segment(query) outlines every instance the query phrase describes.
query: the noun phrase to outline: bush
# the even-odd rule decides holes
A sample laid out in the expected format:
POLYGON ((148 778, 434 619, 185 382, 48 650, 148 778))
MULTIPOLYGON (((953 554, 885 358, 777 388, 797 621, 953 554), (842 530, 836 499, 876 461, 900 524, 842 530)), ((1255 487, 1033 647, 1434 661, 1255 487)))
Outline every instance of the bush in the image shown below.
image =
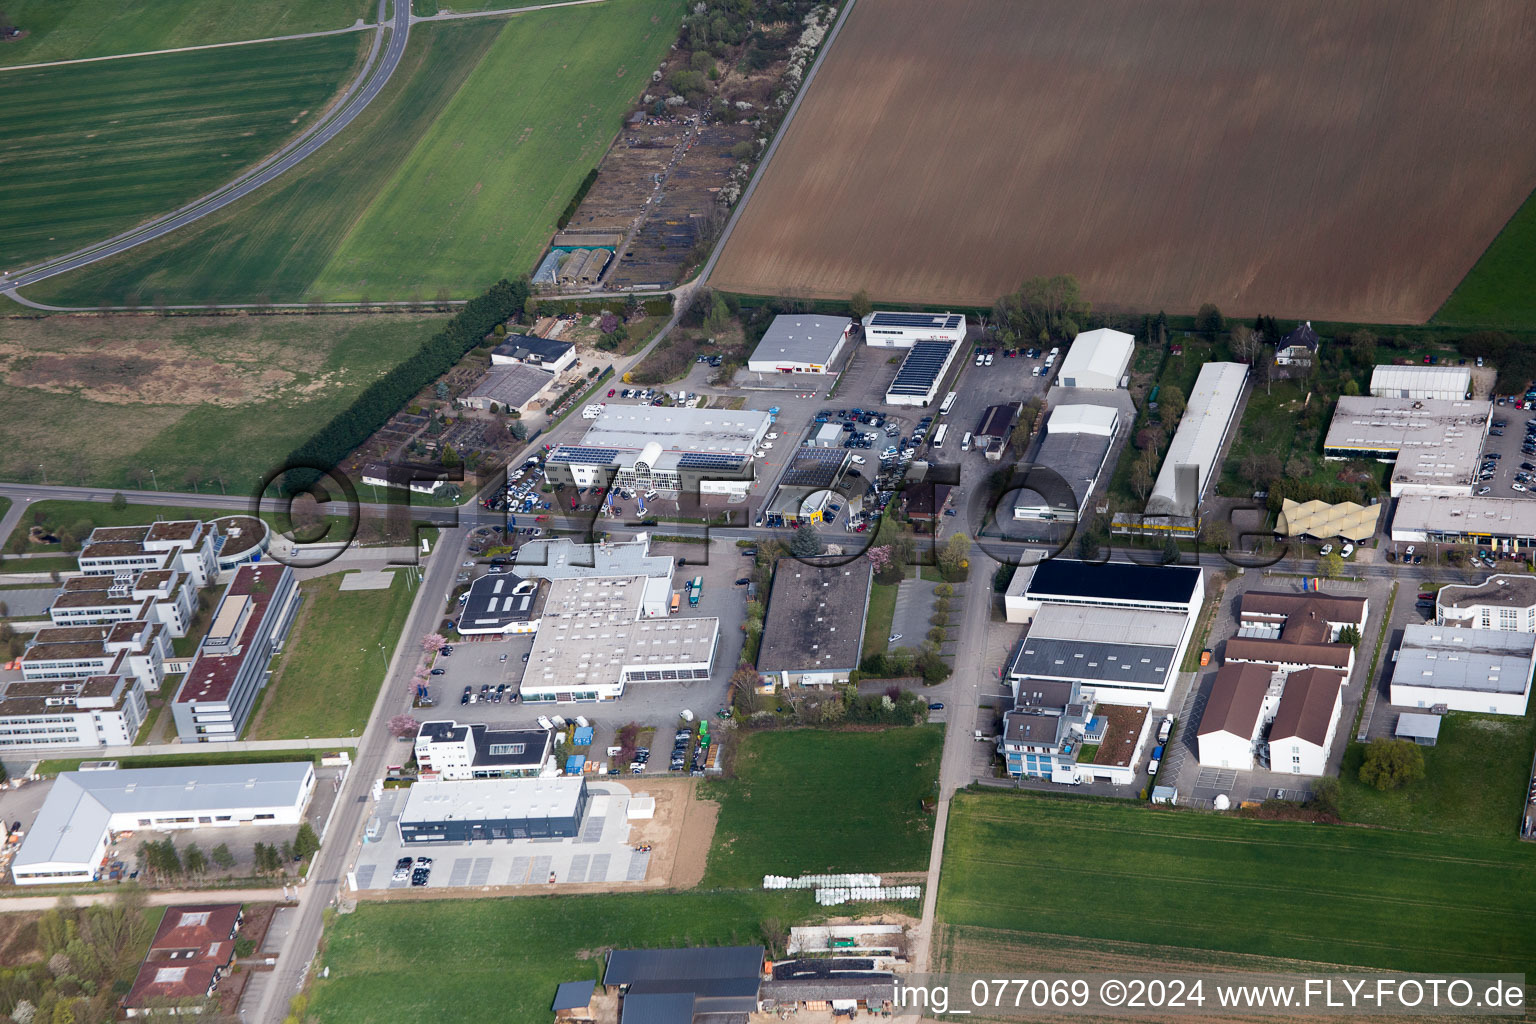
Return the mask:
POLYGON ((1365 756, 1358 773, 1360 781, 1382 791, 1399 788, 1424 777, 1423 755, 1419 746, 1410 740, 1381 737, 1367 745, 1365 756))

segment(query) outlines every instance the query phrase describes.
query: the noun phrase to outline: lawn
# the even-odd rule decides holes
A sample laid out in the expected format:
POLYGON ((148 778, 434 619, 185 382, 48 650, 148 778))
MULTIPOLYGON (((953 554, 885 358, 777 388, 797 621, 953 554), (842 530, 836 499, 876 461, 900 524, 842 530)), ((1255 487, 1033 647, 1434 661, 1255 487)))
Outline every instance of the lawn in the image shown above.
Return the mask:
POLYGON ((414 289, 433 296, 442 288, 461 298, 473 296, 502 276, 531 270, 555 229, 555 221, 589 169, 597 165, 616 132, 621 116, 676 37, 682 0, 613 0, 602 5, 537 12, 509 19, 494 45, 407 157, 323 271, 313 290, 332 298, 353 298, 366 292, 406 298, 414 289))
POLYGON ((54 482, 120 488, 152 487, 247 494, 291 451, 349 403, 361 390, 418 349, 442 323, 442 314, 328 315, 318 316, 140 317, 55 317, 4 321, 8 345, 0 350, 0 403, 7 409, 6 444, 0 448, 0 478, 54 482))
MULTIPOLYGON (((245 512, 233 510, 170 505, 132 504, 117 510, 108 502, 45 500, 33 503, 6 543, 25 537, 34 522, 51 530, 70 530, 82 542, 92 528, 106 526, 139 526, 161 520, 214 519, 245 512)), ((54 568, 77 568, 77 554, 61 554, 55 559, 17 559, 8 563, 11 571, 48 571, 54 568)), ((27 551, 56 551, 58 546, 28 544, 27 551)), ((270 525, 277 525, 278 516, 266 512, 263 517, 270 525)), ((340 517, 331 517, 331 522, 342 523, 340 517)))
POLYGON ((364 54, 362 33, 79 65, 0 72, 7 101, 7 116, 0 120, 0 175, 8 186, 0 192, 0 267, 12 268, 98 241, 179 206, 233 178, 318 118, 364 54))
POLYGON ((700 795, 720 802, 721 808, 703 887, 749 888, 760 884, 764 873, 794 875, 811 872, 926 871, 932 839, 932 815, 921 810, 921 800, 933 795, 943 741, 942 728, 922 726, 871 732, 788 731, 747 734, 734 755, 735 778, 708 784, 700 795))
POLYGON ((683 8, 680 0, 614 0, 600 5, 538 12, 511 18, 416 25, 401 65, 380 97, 332 144, 266 189, 170 237, 28 289, 30 299, 86 306, 161 293, 173 301, 306 300, 310 298, 431 299, 442 289, 460 297, 476 294, 499 277, 529 272, 576 185, 601 156, 656 64, 674 39, 683 8))
POLYGON ((1536 291, 1531 286, 1536 279, 1536 192, 1521 206, 1433 318, 1433 323, 1460 327, 1526 330, 1536 329, 1536 291))
POLYGON ((343 28, 362 18, 372 22, 377 5, 368 0, 156 0, 148 5, 123 4, 120 0, 9 0, 3 8, 11 23, 29 33, 25 38, 0 46, 0 67, 261 38, 343 28))
POLYGON ((165 294, 172 302, 287 300, 308 300, 312 283, 414 143, 424 135, 496 37, 502 26, 494 20, 416 25, 400 65, 381 94, 336 139, 267 187, 185 228, 119 256, 49 280, 27 290, 28 298, 73 305, 120 304, 137 295, 165 294))
POLYGON ((1443 716, 1437 746, 1423 748, 1426 777, 1400 790, 1381 792, 1358 781, 1357 772, 1364 755, 1364 746, 1354 742, 1347 751, 1341 779, 1341 814, 1346 820, 1373 825, 1497 838, 1515 834, 1519 828, 1526 784, 1536 747, 1536 711, 1521 718, 1458 712, 1443 716))
POLYGON ((248 739, 265 740, 362 734, 385 674, 387 658, 394 653, 415 592, 407 585, 406 574, 398 573, 388 590, 339 591, 342 572, 300 582, 303 603, 284 651, 273 660, 273 676, 262 696, 260 713, 253 717, 248 739))
POLYGON ((1061 933, 1099 941, 1140 943, 1406 971, 1527 971, 1536 958, 1536 932, 1528 925, 1536 911, 1536 849, 1513 838, 1462 837, 1391 830, 1259 821, 1127 804, 991 793, 960 793, 951 805, 937 914, 944 923, 1015 934, 1061 933), (1050 898, 1008 899, 1010 891, 1050 898))
POLYGON ((861 651, 863 657, 886 652, 894 616, 894 610, 899 586, 872 583, 869 605, 861 651))
POLYGON ((355 912, 335 917, 328 928, 324 951, 316 966, 329 968, 329 979, 315 981, 307 1018, 326 1024, 485 1024, 545 1020, 559 982, 600 978, 609 948, 761 944, 763 920, 772 918, 788 924, 824 918, 806 892, 738 892, 664 892, 501 899, 359 903, 355 912))

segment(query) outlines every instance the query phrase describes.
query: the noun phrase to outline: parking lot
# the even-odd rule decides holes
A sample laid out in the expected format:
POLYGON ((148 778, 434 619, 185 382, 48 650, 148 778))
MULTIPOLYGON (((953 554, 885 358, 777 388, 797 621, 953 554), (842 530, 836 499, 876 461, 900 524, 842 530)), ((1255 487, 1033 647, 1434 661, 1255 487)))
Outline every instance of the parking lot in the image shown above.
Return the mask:
POLYGON ((1491 460, 1494 464, 1491 478, 1478 480, 1473 493, 1481 494, 1486 487, 1488 496, 1510 498, 1531 497, 1530 487, 1536 477, 1536 455, 1522 450, 1527 434, 1527 420, 1532 419, 1530 412, 1506 406, 1495 406, 1491 431, 1502 431, 1503 436, 1487 436, 1483 447, 1485 467, 1491 460), (1488 453, 1499 455, 1499 459, 1487 460, 1488 453), (1529 478, 1521 480, 1516 477, 1527 474, 1529 478), (1501 429, 1499 423, 1506 424, 1501 429))
POLYGON ((430 857, 432 862, 425 889, 521 885, 645 882, 652 852, 633 849, 630 838, 632 827, 626 816, 631 790, 615 782, 588 780, 592 799, 579 837, 560 839, 528 839, 492 840, 474 843, 401 843, 397 824, 410 790, 404 789, 386 790, 371 817, 380 821, 377 840, 363 844, 355 868, 358 889, 412 889, 411 879, 396 880, 395 867, 400 857, 430 857))

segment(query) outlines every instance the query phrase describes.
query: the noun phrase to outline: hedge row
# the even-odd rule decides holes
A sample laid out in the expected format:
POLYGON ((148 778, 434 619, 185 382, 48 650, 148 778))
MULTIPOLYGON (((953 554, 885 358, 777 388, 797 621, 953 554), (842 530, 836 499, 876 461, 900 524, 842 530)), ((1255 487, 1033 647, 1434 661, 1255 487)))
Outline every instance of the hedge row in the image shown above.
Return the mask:
MULTIPOLYGON (((424 388, 454 366, 467 352, 479 345, 496 324, 521 314, 530 290, 526 277, 513 282, 503 279, 484 294, 470 301, 435 335, 414 354, 360 393, 354 401, 290 454, 288 467, 336 466, 424 388)), ((286 483, 290 492, 311 482, 315 473, 289 472, 286 483)))
POLYGON ((585 177, 577 189, 574 195, 557 220, 557 228, 564 229, 574 215, 580 204, 598 177, 598 169, 594 167, 585 177))

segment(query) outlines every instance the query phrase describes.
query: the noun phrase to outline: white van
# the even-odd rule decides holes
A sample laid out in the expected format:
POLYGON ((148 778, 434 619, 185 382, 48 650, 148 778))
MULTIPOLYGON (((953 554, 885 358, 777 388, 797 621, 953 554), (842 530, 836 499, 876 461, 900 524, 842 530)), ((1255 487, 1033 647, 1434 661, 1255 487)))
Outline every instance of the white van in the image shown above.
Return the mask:
POLYGON ((973 436, 972 432, 966 432, 963 437, 960 446, 962 451, 968 451, 971 449, 973 436))

